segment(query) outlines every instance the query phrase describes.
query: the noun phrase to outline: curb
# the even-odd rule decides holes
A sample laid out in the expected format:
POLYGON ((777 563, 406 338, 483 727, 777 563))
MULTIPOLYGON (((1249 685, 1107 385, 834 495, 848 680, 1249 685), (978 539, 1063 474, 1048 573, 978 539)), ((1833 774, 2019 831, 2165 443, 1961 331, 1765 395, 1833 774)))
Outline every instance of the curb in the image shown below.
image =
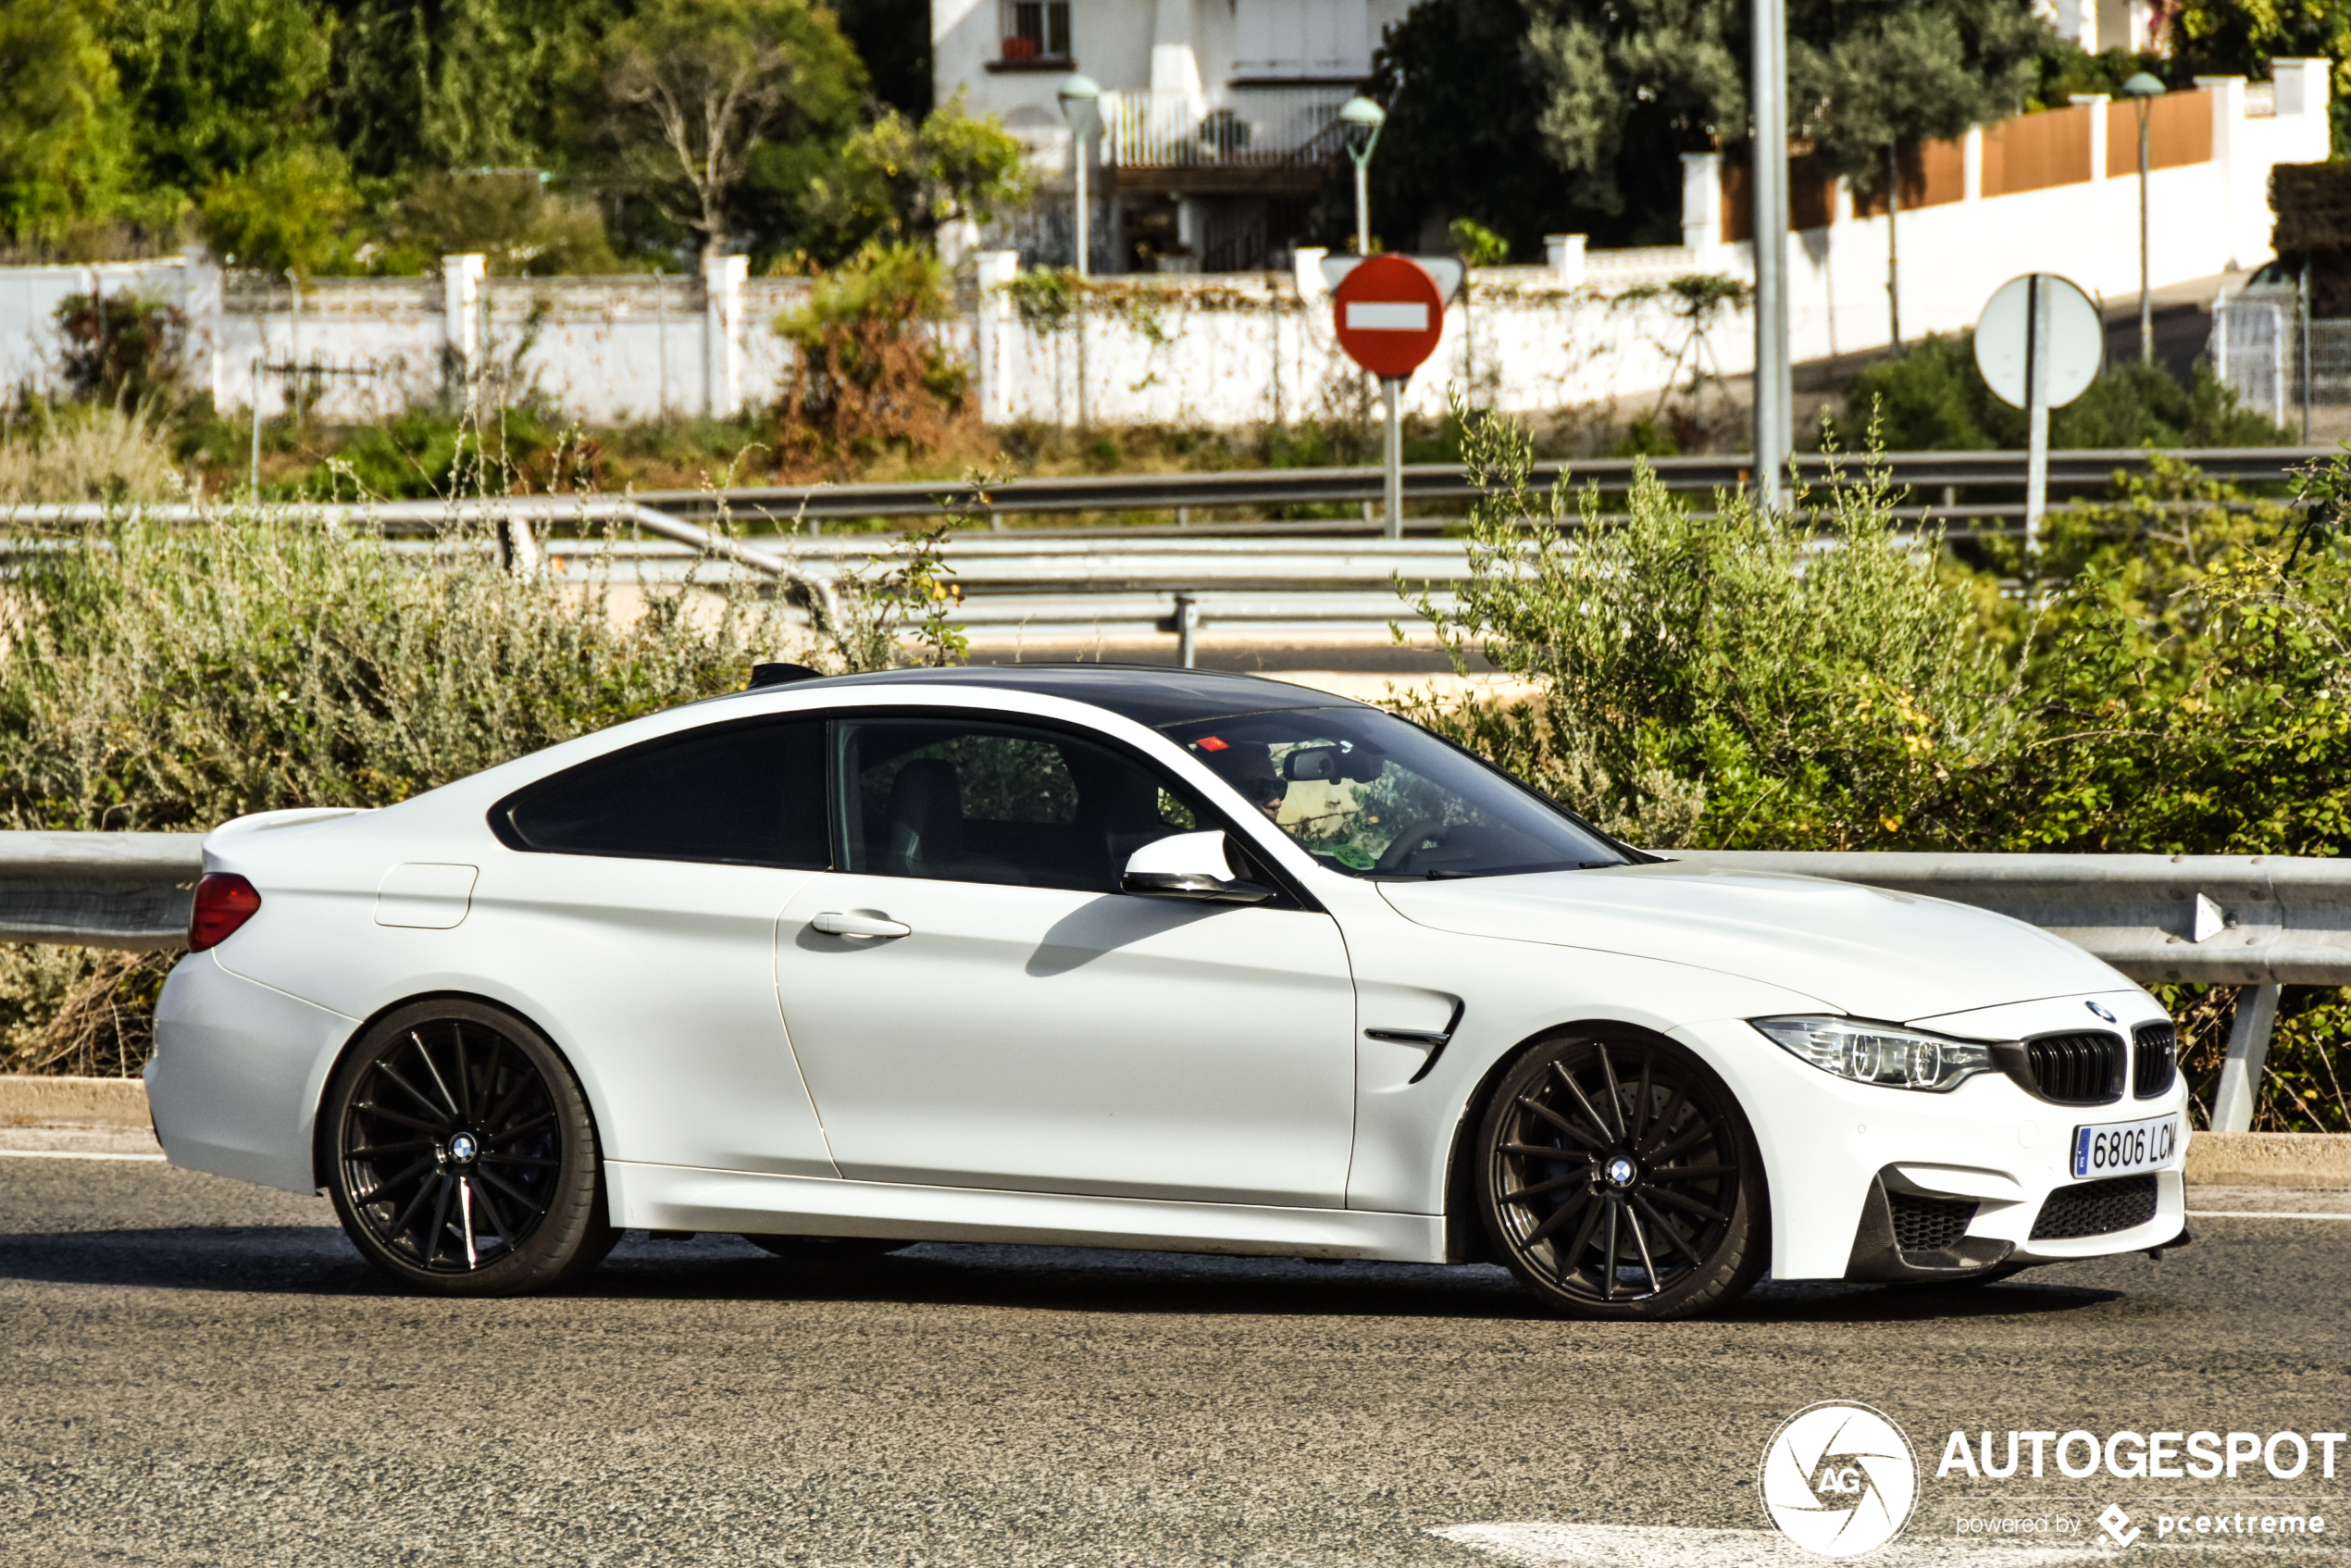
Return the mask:
POLYGON ((2295 1188, 2351 1188, 2351 1135, 2196 1132, 2189 1140, 2185 1167, 2188 1182, 2200 1185, 2295 1188))
POLYGON ((145 1128, 152 1125, 143 1082, 136 1078, 105 1078, 14 1075, 0 1076, 0 1126, 43 1123, 82 1123, 145 1128))

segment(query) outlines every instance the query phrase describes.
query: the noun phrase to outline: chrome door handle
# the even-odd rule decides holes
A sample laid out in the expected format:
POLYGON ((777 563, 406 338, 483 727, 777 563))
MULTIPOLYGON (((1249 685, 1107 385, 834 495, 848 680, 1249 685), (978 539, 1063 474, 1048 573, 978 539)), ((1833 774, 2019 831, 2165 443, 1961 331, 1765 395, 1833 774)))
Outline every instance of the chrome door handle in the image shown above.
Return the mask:
POLYGON ((822 933, 847 938, 897 938, 912 934, 912 927, 908 925, 883 917, 856 913, 825 912, 815 915, 812 922, 814 928, 822 933))

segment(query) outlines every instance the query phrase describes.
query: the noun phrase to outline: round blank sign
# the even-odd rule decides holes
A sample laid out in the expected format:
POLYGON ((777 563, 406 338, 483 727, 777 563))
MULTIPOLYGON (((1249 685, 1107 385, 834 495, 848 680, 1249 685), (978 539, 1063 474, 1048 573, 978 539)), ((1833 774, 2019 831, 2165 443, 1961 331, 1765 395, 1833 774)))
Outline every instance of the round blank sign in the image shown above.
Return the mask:
POLYGON ((2044 347, 2048 365, 2048 404, 2052 407, 2067 404, 2084 392, 2099 371, 2104 351, 2104 329, 2097 308, 2079 287, 2056 274, 2041 274, 2018 277, 1998 289, 1984 310, 1973 341, 1978 366, 1992 392, 2013 406, 2027 407, 2028 319, 2033 284, 2036 277, 2048 300, 2049 342, 2044 347))

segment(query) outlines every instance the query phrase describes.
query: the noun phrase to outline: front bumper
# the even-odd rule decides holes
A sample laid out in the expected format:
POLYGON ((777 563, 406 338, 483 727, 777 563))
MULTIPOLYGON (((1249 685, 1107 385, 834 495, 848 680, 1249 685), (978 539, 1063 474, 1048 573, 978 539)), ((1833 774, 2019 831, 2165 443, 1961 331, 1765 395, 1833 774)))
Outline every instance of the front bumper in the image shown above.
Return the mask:
POLYGON ((2184 1181, 2178 1169, 2163 1169, 2133 1176, 2065 1184, 2045 1194, 2039 1203, 1979 1199, 1934 1190, 1933 1168, 1889 1166, 1869 1187, 1844 1277, 1848 1281, 1920 1282, 1963 1279, 1995 1270, 2151 1249, 2181 1242, 2185 1234, 2184 1181), (2083 1229, 2085 1211, 2089 1226, 2115 1225, 2085 1235, 2034 1235, 2034 1230, 2083 1229), (2147 1216, 2134 1225, 2105 1217, 2141 1213, 2147 1216))
MULTIPOLYGON (((2073 1127, 2176 1115, 2185 1124, 2185 1087, 2178 1078, 2160 1095, 2089 1106, 2058 1105, 2040 1099, 1999 1073, 1983 1074, 1941 1095, 1854 1083, 1799 1062, 1738 1019, 1677 1028, 1674 1035, 1717 1067, 1747 1113, 1763 1159, 1771 1197, 1773 1278, 1785 1279, 1960 1277, 1990 1268, 2118 1254, 2171 1244, 2185 1227, 2183 1169, 2188 1138, 2157 1171, 2154 1217, 2112 1233, 2034 1240, 2034 1226, 2053 1196, 2077 1187, 2067 1168, 2073 1127), (1929 1273, 1870 1269, 1857 1254, 1874 1203, 1896 1192, 1972 1202, 1963 1235, 1949 1259, 1929 1260, 1929 1273)), ((2012 1026, 2019 1034, 2066 1027, 2084 1015, 2081 997, 2030 1005, 2050 1021, 2019 1018, 2012 1026)), ((2119 1014, 2122 1030, 2163 1015, 2144 993, 2101 993, 2099 1000, 2119 1014)))

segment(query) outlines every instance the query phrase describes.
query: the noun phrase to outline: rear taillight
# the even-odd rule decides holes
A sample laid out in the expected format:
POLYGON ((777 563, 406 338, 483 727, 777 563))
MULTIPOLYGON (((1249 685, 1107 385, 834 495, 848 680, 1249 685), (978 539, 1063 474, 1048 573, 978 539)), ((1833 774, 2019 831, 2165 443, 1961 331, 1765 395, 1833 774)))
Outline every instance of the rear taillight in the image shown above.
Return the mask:
POLYGON ((190 952, 199 952, 214 947, 234 933, 261 907, 261 896, 246 878, 237 874, 212 873, 205 875, 195 887, 189 937, 190 952))

